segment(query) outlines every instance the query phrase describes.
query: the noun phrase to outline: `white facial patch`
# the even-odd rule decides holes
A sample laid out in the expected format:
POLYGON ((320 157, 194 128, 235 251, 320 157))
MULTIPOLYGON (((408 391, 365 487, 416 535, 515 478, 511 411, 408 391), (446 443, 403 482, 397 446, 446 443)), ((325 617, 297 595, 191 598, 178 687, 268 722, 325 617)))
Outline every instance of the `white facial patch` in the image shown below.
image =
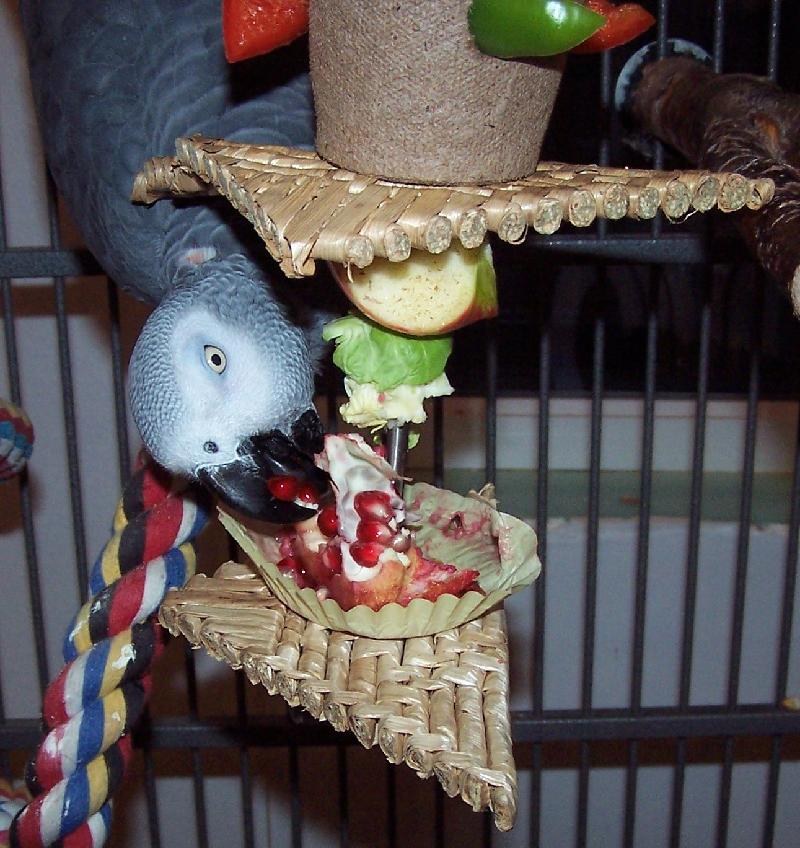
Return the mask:
POLYGON ((271 365, 264 352, 239 328, 225 324, 203 310, 190 310, 176 322, 170 348, 177 385, 186 412, 174 435, 171 451, 188 471, 195 471, 199 467, 222 464, 237 459, 237 447, 243 437, 274 426, 279 416, 272 406, 273 389, 271 365), (210 345, 224 353, 225 366, 221 371, 213 369, 207 360, 206 350, 210 345))

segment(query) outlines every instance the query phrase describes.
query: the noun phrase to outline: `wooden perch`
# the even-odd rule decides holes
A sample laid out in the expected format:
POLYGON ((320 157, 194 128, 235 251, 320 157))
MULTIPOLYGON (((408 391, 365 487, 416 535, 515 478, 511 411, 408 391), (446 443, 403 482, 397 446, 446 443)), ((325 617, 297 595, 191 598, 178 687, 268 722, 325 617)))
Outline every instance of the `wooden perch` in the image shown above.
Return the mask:
POLYGON ((686 156, 694 165, 712 170, 734 171, 753 179, 770 178, 775 182, 775 195, 772 202, 755 211, 743 211, 737 215, 737 226, 765 269, 787 288, 796 314, 800 317, 800 96, 786 92, 766 79, 747 75, 719 75, 694 60, 676 56, 656 62, 645 68, 643 78, 633 93, 633 112, 645 129, 686 156))

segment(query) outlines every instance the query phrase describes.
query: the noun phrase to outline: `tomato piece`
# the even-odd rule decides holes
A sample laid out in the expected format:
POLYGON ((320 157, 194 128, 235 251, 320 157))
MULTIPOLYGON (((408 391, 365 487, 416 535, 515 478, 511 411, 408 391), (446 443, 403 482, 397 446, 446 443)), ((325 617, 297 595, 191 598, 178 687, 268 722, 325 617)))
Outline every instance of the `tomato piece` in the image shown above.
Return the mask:
POLYGON ((607 0, 583 0, 584 4, 593 11, 606 17, 607 21, 605 25, 586 40, 571 50, 576 54, 585 54, 599 52, 628 43, 652 27, 657 22, 653 15, 637 3, 624 3, 617 6, 607 0))
POLYGON ((230 64, 270 52, 293 41, 307 31, 309 16, 309 0, 223 0, 222 9, 223 38, 226 58, 230 64))

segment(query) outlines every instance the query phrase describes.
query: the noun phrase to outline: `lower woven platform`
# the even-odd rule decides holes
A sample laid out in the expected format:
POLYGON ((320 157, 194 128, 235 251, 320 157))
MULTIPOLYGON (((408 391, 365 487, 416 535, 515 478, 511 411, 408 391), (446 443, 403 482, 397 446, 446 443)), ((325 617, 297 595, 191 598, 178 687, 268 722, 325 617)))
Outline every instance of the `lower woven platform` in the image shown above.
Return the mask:
POLYGON ((512 750, 508 697, 508 644, 504 612, 499 609, 460 627, 433 636, 398 640, 374 640, 328 629, 299 617, 277 600, 249 566, 227 562, 211 578, 198 574, 181 590, 169 592, 160 610, 160 621, 175 635, 183 635, 194 647, 203 647, 212 657, 244 670, 252 684, 263 684, 271 694, 280 694, 292 706, 300 706, 319 720, 329 721, 337 731, 351 731, 366 749, 377 745, 391 763, 407 763, 422 779, 435 775, 449 797, 459 795, 476 811, 491 809, 497 827, 504 832, 514 826, 517 798, 516 770, 512 750))

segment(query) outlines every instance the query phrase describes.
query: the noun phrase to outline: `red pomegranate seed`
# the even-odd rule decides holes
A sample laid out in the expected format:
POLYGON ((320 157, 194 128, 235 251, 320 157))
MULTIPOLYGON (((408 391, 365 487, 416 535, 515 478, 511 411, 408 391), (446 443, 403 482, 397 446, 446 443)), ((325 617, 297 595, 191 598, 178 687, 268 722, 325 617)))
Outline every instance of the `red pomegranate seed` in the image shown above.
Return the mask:
POLYGON ((391 497, 386 493, 375 490, 370 490, 356 494, 354 501, 354 507, 358 515, 363 519, 370 520, 370 519, 387 522, 395 516, 391 506, 391 497))
POLYGON ((295 573, 299 571, 301 567, 300 561, 295 556, 287 556, 280 560, 277 564, 278 569, 283 573, 295 573))
POLYGON ((304 566, 298 557, 288 556, 280 560, 277 564, 278 569, 284 574, 290 574, 300 589, 308 587, 315 588, 315 584, 308 574, 304 566))
POLYGON ((326 536, 331 537, 337 536, 339 528, 338 523, 338 518, 335 507, 331 505, 322 509, 317 518, 319 530, 326 536))
POLYGON ((295 554, 294 543, 296 536, 293 532, 290 536, 290 533, 278 535, 279 550, 281 557, 289 557, 295 554))
POLYGON ((297 481, 293 476, 286 475, 284 476, 278 476, 270 478, 267 482, 267 487, 269 491, 276 499, 284 501, 293 501, 297 495, 298 487, 297 481))
POLYGON ((375 542, 368 542, 356 541, 350 545, 350 554, 355 562, 363 567, 372 567, 376 566, 381 555, 386 547, 375 542))
POLYGON ((364 542, 376 542, 384 546, 389 545, 394 535, 392 530, 383 522, 376 520, 363 520, 358 524, 357 531, 357 539, 364 542))
POLYGON ((304 503, 317 503, 319 499, 319 495, 316 489, 310 484, 305 483, 298 485, 296 492, 296 499, 304 503))
POLYGON ((322 552, 321 559, 324 566, 333 574, 340 574, 342 570, 342 558, 341 551, 338 545, 334 544, 329 544, 322 552))
POLYGON ((405 553, 410 549, 412 542, 411 536, 403 533, 398 533, 394 535, 389 543, 394 551, 400 553, 405 553))
POLYGON ((298 571, 294 572, 293 575, 295 582, 300 589, 309 588, 316 589, 316 583, 307 572, 305 568, 301 565, 298 571))

